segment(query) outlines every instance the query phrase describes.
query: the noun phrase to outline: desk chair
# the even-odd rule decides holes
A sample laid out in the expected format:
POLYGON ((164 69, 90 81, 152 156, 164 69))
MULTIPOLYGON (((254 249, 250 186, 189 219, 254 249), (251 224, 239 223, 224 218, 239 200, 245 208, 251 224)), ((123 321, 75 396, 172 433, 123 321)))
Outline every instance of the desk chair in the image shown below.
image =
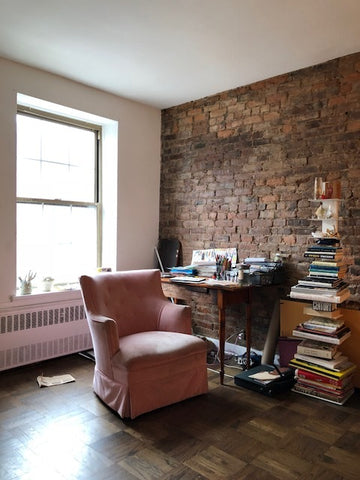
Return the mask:
POLYGON ((180 241, 177 239, 160 239, 158 247, 158 253, 161 261, 161 265, 159 264, 159 268, 163 267, 164 271, 169 271, 173 267, 175 267, 179 265, 181 245, 180 241))

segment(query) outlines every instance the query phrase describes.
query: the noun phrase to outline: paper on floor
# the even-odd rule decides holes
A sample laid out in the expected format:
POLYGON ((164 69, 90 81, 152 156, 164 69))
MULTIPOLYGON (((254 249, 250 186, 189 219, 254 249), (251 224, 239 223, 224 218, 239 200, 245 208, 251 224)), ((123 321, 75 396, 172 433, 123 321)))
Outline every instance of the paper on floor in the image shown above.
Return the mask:
POLYGON ((45 386, 47 387, 59 385, 67 383, 73 382, 76 380, 75 379, 72 375, 68 374, 63 374, 65 375, 61 375, 49 377, 42 376, 42 375, 37 377, 37 382, 40 388, 41 387, 45 386))

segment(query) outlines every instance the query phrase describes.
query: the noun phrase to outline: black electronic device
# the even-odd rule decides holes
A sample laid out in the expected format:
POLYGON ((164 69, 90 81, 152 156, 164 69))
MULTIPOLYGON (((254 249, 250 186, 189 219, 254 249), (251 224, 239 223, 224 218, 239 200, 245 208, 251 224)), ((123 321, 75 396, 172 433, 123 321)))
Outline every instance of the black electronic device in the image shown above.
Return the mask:
POLYGON ((272 396, 276 394, 290 390, 295 383, 294 376, 294 369, 290 368, 281 368, 271 365, 260 365, 244 371, 234 376, 234 381, 236 385, 249 389, 268 396, 272 396))

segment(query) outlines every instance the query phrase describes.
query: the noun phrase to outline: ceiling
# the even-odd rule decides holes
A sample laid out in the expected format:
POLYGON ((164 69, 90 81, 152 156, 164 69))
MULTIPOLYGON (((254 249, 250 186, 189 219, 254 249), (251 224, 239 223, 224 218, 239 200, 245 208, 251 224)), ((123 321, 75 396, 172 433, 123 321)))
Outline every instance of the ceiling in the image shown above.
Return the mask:
POLYGON ((160 108, 166 108, 284 73, 323 62, 344 55, 360 51, 360 0, 110 0, 0 0, 0 56, 55 73, 97 88, 160 108))

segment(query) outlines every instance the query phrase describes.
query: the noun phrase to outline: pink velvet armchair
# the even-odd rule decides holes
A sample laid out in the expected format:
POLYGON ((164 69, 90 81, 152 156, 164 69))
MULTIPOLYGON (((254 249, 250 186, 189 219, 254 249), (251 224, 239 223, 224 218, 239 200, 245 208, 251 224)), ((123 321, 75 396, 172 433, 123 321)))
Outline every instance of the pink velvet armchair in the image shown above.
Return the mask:
POLYGON ((191 335, 191 307, 171 303, 164 295, 162 290, 159 270, 135 270, 110 273, 104 273, 94 276, 81 276, 80 283, 87 318, 92 338, 95 357, 95 365, 93 387, 96 394, 111 408, 118 412, 122 418, 134 418, 143 413, 208 392, 206 361, 206 344, 202 339, 191 335))

